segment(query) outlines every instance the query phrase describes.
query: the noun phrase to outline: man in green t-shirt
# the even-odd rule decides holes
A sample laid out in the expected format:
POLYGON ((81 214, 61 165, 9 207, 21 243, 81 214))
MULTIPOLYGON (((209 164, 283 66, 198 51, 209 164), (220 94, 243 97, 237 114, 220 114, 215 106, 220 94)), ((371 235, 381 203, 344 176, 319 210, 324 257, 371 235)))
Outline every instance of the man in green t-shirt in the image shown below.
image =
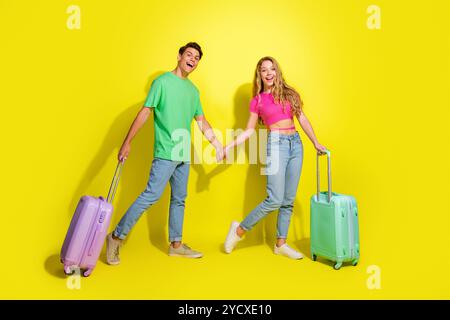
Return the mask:
POLYGON ((188 78, 189 74, 195 70, 203 54, 199 45, 192 41, 179 49, 177 66, 173 71, 164 73, 154 80, 143 107, 135 119, 123 143, 118 155, 119 161, 125 161, 129 154, 131 141, 145 122, 152 111, 154 112, 154 157, 147 186, 126 212, 112 233, 107 236, 107 262, 112 265, 120 264, 119 249, 127 235, 143 213, 160 198, 160 197, 169 181, 171 186, 171 196, 169 214, 169 255, 196 258, 202 257, 202 253, 193 250, 182 243, 182 230, 190 160, 190 129, 192 120, 195 119, 200 129, 210 143, 214 145, 217 159, 222 159, 223 155, 222 146, 215 136, 203 113, 198 90, 188 78))

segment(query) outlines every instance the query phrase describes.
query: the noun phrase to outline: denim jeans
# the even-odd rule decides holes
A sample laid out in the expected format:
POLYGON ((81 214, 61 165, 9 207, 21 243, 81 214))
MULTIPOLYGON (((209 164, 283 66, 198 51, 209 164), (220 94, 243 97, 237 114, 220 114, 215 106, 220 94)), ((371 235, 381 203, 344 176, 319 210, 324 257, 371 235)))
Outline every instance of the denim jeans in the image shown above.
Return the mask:
POLYGON ((120 221, 113 233, 116 237, 124 240, 132 228, 141 216, 150 206, 158 201, 162 194, 168 182, 170 182, 171 188, 171 195, 169 213, 169 241, 181 241, 182 237, 182 232, 185 204, 185 199, 187 195, 187 186, 190 166, 189 162, 175 161, 167 160, 158 158, 154 158, 150 172, 150 176, 146 188, 138 197, 130 207, 120 221))
POLYGON ((267 197, 252 211, 246 217, 240 224, 243 229, 248 231, 270 212, 279 209, 277 224, 277 239, 286 239, 290 223, 294 202, 301 173, 303 157, 303 146, 298 132, 291 135, 286 135, 275 132, 269 132, 268 136, 267 151, 267 197))

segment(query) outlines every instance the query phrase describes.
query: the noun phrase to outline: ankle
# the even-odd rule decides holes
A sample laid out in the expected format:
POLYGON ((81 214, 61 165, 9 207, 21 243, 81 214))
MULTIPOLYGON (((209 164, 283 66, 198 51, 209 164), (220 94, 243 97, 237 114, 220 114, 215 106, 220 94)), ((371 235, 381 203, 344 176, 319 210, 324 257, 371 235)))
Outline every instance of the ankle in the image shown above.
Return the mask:
POLYGON ((176 249, 177 248, 181 246, 181 242, 179 241, 175 241, 171 242, 172 247, 176 249))
POLYGON ((236 230, 236 234, 240 237, 243 237, 246 231, 240 226, 238 226, 236 230))
POLYGON ((276 246, 279 247, 283 246, 286 242, 286 240, 284 239, 277 239, 276 246))
POLYGON ((112 239, 120 241, 121 241, 123 240, 113 234, 112 235, 112 239))

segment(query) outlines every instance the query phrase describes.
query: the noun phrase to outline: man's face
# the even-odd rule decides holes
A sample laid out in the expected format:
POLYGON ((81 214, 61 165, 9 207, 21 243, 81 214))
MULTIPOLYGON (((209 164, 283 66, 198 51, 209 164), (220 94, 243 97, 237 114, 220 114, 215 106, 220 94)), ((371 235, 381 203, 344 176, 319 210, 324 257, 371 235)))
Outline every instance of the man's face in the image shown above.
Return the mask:
POLYGON ((195 70, 198 64, 200 59, 200 55, 198 50, 190 47, 186 49, 182 55, 178 55, 178 66, 185 72, 189 74, 190 73, 195 70))

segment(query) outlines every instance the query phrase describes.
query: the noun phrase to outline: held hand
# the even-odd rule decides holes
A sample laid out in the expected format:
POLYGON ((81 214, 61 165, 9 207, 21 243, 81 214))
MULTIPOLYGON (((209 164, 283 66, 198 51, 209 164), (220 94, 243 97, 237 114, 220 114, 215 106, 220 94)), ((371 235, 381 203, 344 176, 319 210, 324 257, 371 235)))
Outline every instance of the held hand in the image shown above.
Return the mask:
POLYGON ((226 146, 223 148, 224 159, 227 159, 228 156, 229 148, 230 147, 226 146))
POLYGON ((319 155, 323 155, 326 154, 327 148, 322 145, 321 144, 317 142, 314 146, 316 148, 317 152, 319 155))
POLYGON ((127 158, 129 154, 131 148, 129 143, 124 143, 121 148, 118 155, 118 159, 119 161, 124 162, 127 158))
POLYGON ((225 155, 224 153, 224 149, 221 147, 216 147, 216 161, 218 162, 222 161, 225 155))
POLYGON ((233 147, 232 145, 228 145, 224 147, 223 150, 224 155, 224 159, 228 159, 229 153, 230 153, 230 149, 234 148, 233 147))

